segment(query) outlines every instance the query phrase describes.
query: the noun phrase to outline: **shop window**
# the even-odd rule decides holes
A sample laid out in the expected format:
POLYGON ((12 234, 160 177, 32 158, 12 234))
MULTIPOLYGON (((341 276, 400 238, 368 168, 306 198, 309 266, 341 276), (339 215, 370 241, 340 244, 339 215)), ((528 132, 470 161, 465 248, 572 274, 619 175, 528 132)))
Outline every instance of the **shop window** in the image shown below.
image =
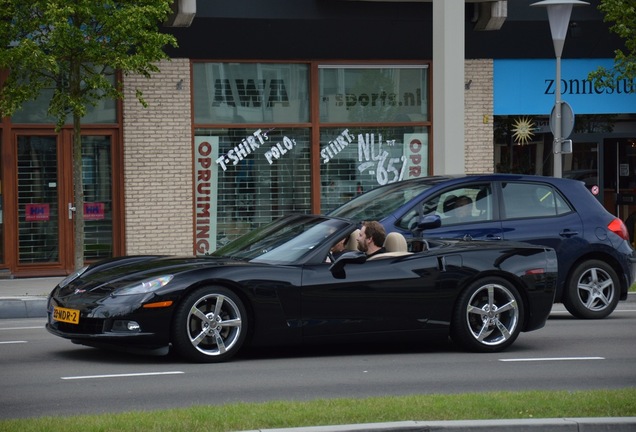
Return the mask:
POLYGON ((427 129, 423 127, 351 127, 344 128, 321 128, 320 160, 321 168, 320 174, 321 190, 321 213, 327 213, 357 195, 381 185, 418 177, 425 177, 428 173, 428 136, 427 129))
POLYGON ((310 63, 238 63, 193 62, 193 99, 195 131, 195 253, 208 253, 249 231, 280 216, 293 212, 310 213, 320 200, 320 212, 325 213, 355 196, 376 186, 428 175, 429 131, 428 65, 316 65, 318 73, 311 76, 315 80, 310 86, 310 63), (311 195, 319 181, 320 197, 311 195), (311 101, 317 101, 318 111, 311 111, 311 101), (319 158, 318 164, 312 165, 312 155, 319 158), (311 166, 320 166, 318 172, 311 172, 311 166))
POLYGON ((274 123, 297 123, 309 121, 309 97, 308 64, 223 63, 193 63, 194 95, 194 121, 198 124, 274 123))
MULTIPOLYGON (((5 259, 4 258, 4 229, 3 201, 2 178, 2 156, 0 152, 0 263, 4 263, 5 259)), ((0 128, 0 149, 2 143, 1 139, 2 135, 2 128, 0 128)))
POLYGON ((353 65, 349 66, 335 65, 320 65, 320 96, 320 119, 321 123, 420 122, 428 120, 428 68, 424 65, 382 66, 372 65, 353 65))
MULTIPOLYGON (((32 124, 36 123, 51 124, 56 124, 58 119, 48 114, 48 110, 49 104, 53 96, 54 90, 51 88, 42 90, 36 99, 24 102, 19 110, 15 112, 12 118, 12 123, 21 123, 32 124)), ((86 109, 86 114, 82 119, 82 124, 104 124, 117 123, 117 103, 115 99, 109 98, 105 98, 97 101, 95 105, 87 104, 86 109)), ((104 77, 113 84, 115 83, 115 76, 111 74, 104 77)), ((67 125, 72 124, 72 116, 69 115, 66 120, 67 125)))
POLYGON ((268 130, 239 128, 218 130, 197 130, 195 140, 195 249, 198 254, 208 253, 249 231, 291 212, 310 213, 310 128, 272 128, 268 130))

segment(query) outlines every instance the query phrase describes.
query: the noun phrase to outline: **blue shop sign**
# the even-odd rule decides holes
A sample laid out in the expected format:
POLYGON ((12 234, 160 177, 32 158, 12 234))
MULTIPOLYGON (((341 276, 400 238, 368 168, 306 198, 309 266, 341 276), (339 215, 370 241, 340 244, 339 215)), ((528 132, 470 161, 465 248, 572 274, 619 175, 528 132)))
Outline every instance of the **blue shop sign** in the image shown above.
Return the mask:
MULTIPOLYGON (((556 59, 531 59, 529 60, 494 60, 494 115, 549 115, 555 102, 556 59)), ((636 80, 622 80, 615 89, 597 89, 587 78, 589 73, 601 66, 609 68, 613 66, 613 59, 561 59, 561 87, 562 99, 570 104, 575 114, 636 114, 636 80)))

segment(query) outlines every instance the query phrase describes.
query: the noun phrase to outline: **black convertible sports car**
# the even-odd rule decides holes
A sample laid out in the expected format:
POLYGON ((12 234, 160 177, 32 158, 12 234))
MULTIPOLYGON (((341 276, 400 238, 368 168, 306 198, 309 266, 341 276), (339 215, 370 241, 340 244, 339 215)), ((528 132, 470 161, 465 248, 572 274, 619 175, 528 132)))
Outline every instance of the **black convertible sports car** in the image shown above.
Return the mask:
POLYGON ((98 347, 112 347, 134 351, 151 350, 167 353, 169 349, 190 360, 200 362, 219 362, 229 359, 244 346, 272 346, 324 341, 332 342, 405 338, 418 342, 422 336, 450 336, 455 343, 468 351, 491 352, 503 350, 513 343, 521 331, 535 330, 544 326, 553 304, 557 271, 557 259, 553 249, 521 243, 489 242, 455 240, 415 241, 410 250, 401 234, 387 236, 386 253, 368 259, 361 251, 350 250, 331 263, 330 247, 339 241, 356 235, 356 223, 345 219, 310 215, 290 215, 247 234, 209 256, 193 257, 135 256, 111 259, 88 266, 63 280, 49 295, 47 329, 54 334, 80 344, 98 347))

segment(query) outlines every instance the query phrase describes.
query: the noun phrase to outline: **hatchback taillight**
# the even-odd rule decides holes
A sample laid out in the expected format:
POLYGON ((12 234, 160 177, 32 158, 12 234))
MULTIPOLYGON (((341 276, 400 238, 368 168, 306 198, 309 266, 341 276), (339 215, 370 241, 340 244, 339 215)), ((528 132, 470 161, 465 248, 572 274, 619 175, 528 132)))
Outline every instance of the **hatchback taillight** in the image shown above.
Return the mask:
POLYGON ((617 218, 614 218, 608 225, 608 229, 616 234, 625 240, 629 242, 629 234, 627 229, 625 225, 621 219, 617 218))

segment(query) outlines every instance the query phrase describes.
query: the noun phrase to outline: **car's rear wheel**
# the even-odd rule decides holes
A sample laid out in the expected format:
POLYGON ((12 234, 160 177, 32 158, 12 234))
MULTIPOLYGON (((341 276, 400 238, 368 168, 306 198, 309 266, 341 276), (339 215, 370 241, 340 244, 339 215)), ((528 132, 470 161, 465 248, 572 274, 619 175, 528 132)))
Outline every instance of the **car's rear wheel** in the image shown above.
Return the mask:
POLYGON ((600 260, 589 260, 580 264, 575 268, 566 284, 566 290, 563 301, 566 308, 574 317, 585 319, 598 319, 605 318, 613 312, 617 305, 619 300, 620 282, 616 273, 611 266, 600 260))
POLYGON ((198 362, 219 362, 227 360, 236 354, 245 340, 247 329, 247 315, 245 307, 237 295, 230 290, 222 287, 213 287, 199 289, 190 294, 178 306, 175 312, 172 330, 172 341, 174 352, 190 360, 198 362))
POLYGON ((478 352, 497 352, 505 349, 513 343, 519 335, 523 320, 523 305, 522 300, 516 288, 506 280, 496 277, 489 277, 477 281, 472 284, 460 295, 456 304, 451 325, 451 337, 453 341, 465 349, 478 352))

